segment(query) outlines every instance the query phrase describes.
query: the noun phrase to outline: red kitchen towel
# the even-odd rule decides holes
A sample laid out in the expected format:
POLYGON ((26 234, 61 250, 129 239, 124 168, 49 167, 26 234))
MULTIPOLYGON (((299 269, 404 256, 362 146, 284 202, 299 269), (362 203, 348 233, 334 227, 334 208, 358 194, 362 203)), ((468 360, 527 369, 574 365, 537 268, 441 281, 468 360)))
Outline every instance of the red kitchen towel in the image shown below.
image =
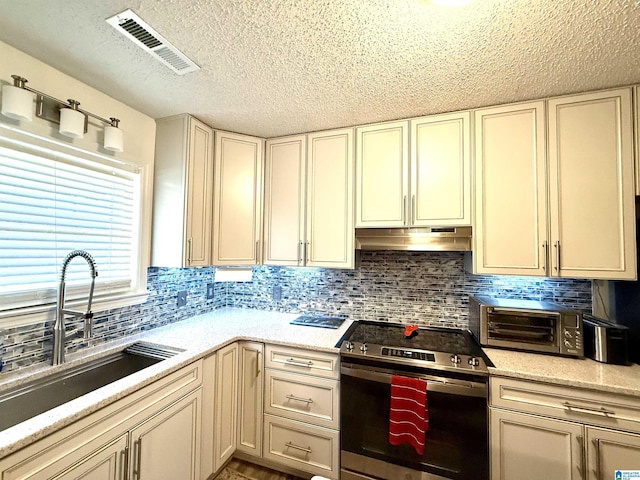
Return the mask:
POLYGON ((427 396, 427 382, 420 379, 398 376, 392 376, 391 391, 391 400, 389 434, 389 443, 393 445, 408 443, 412 445, 418 454, 423 455, 425 444, 425 433, 429 427, 427 396))

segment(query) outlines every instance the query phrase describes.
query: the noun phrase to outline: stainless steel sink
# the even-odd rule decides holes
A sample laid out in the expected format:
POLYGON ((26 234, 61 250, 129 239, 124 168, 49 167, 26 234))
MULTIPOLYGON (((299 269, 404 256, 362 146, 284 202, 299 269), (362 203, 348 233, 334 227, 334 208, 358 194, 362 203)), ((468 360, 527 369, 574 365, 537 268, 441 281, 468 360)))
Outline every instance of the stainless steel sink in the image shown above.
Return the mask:
POLYGON ((4 430, 99 388, 157 363, 178 353, 183 350, 141 342, 135 344, 120 352, 87 363, 37 380, 3 392, 0 396, 0 431, 4 430))

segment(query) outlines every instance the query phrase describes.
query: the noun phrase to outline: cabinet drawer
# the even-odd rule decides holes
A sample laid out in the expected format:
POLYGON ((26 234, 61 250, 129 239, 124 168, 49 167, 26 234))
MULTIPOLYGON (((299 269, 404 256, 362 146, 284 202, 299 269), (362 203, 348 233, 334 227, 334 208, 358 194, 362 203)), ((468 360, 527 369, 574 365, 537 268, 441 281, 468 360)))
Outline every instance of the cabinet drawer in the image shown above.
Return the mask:
POLYGON ((264 458, 268 459, 300 470, 334 479, 338 479, 339 457, 339 432, 337 431, 311 425, 270 415, 264 415, 264 458))
POLYGON ((336 379, 339 377, 338 356, 334 354, 327 353, 281 346, 266 345, 266 360, 265 367, 306 374, 336 379))
POLYGON ((563 386, 525 381, 496 377, 490 377, 490 405, 498 407, 543 415, 593 425, 597 425, 633 431, 640 432, 640 400, 635 397, 563 386))
POLYGON ((269 369, 266 372, 265 393, 265 412, 311 423, 318 425, 337 429, 339 425, 338 407, 339 391, 339 382, 335 380, 317 378, 269 369))

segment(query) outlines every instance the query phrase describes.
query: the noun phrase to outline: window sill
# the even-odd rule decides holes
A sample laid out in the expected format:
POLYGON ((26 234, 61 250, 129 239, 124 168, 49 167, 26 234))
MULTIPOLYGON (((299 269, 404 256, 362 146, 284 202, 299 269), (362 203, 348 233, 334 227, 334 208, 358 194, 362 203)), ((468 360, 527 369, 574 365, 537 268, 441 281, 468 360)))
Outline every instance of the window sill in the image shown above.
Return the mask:
MULTIPOLYGON (((41 323, 49 321, 55 321, 56 310, 56 306, 51 304, 0 311, 0 328, 8 328, 41 323)), ((109 310, 145 303, 149 296, 149 291, 143 291, 141 292, 131 292, 120 294, 116 294, 100 298, 95 298, 92 304, 92 310, 95 314, 109 310)), ((65 307, 69 308, 82 310, 86 305, 86 299, 68 301, 65 307)))

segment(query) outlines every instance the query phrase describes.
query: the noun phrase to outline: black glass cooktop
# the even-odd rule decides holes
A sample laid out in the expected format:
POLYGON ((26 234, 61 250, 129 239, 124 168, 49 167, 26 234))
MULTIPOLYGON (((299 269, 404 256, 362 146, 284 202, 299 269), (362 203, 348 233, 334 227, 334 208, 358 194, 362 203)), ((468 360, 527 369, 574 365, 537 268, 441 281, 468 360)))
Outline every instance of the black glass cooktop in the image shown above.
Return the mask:
POLYGON ((432 351, 454 353, 472 356, 481 355, 481 349, 475 340, 468 331, 460 329, 433 327, 421 327, 408 338, 404 337, 405 325, 383 322, 358 321, 353 330, 345 335, 344 339, 353 342, 381 345, 387 347, 398 347, 432 351))

